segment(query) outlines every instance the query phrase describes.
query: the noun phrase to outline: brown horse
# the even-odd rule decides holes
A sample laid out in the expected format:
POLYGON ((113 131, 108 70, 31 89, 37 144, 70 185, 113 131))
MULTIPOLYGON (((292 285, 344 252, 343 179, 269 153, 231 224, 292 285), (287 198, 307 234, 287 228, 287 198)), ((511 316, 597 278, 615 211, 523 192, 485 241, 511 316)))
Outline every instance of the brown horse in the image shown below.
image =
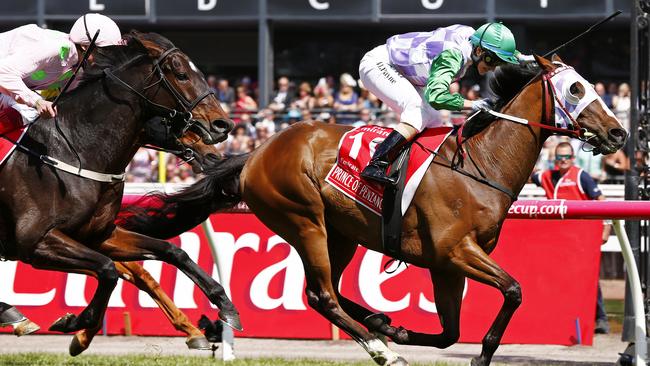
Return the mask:
POLYGON ((221 286, 178 248, 170 243, 136 234, 116 227, 113 222, 120 207, 124 183, 118 178, 141 143, 152 140, 146 121, 154 121, 169 141, 173 141, 180 154, 194 158, 197 167, 216 159, 209 145, 223 141, 233 125, 208 87, 203 76, 183 53, 161 35, 134 33, 125 35, 126 45, 96 49, 94 56, 95 64, 84 71, 84 79, 78 88, 60 98, 58 119, 51 121, 42 121, 31 127, 20 148, 0 169, 0 214, 6 230, 3 234, 2 256, 7 259, 20 260, 37 268, 87 274, 98 278, 98 287, 91 301, 78 317, 68 314, 51 325, 50 330, 69 332, 98 329, 111 293, 117 282, 119 274, 113 261, 163 260, 177 267, 195 282, 214 304, 220 308, 220 317, 232 327, 241 328, 238 313, 221 286), (112 173, 113 182, 100 182, 80 177, 80 173, 57 170, 48 156, 77 163, 88 171, 112 173))
POLYGON ((554 106, 566 107, 566 100, 580 101, 594 91, 591 86, 558 59, 550 60, 536 58, 542 70, 538 73, 519 67, 505 67, 498 69, 492 87, 500 99, 499 108, 502 113, 520 118, 519 123, 509 119, 488 116, 472 120, 466 127, 462 147, 469 158, 463 161, 456 138, 447 139, 425 175, 404 217, 402 233, 402 253, 399 259, 429 270, 435 291, 435 300, 443 330, 440 334, 425 334, 390 325, 390 319, 382 314, 377 314, 343 297, 337 290, 341 274, 352 258, 359 243, 372 250, 383 252, 380 234, 380 217, 350 199, 323 180, 336 160, 338 141, 350 127, 315 123, 297 124, 277 134, 250 155, 227 159, 219 163, 205 179, 177 195, 159 196, 166 204, 162 210, 148 210, 146 214, 133 217, 124 226, 152 236, 169 236, 185 230, 203 220, 211 210, 228 207, 242 198, 260 220, 294 247, 302 258, 307 279, 306 292, 309 305, 353 338, 381 365, 407 365, 403 358, 386 347, 373 333, 382 333, 397 343, 445 348, 457 342, 459 335, 459 320, 464 280, 470 278, 498 289, 504 297, 503 304, 485 337, 481 354, 472 360, 472 365, 488 365, 513 314, 521 302, 521 285, 488 256, 495 247, 508 209, 529 178, 545 139, 554 131, 588 139, 597 152, 610 154, 622 147, 628 134, 599 98, 586 102, 584 109, 568 123, 574 128, 555 130, 554 106), (557 91, 547 79, 561 72, 579 78, 557 91), (213 201, 206 207, 206 195, 211 195, 213 201), (523 125, 522 118, 532 122, 523 125))

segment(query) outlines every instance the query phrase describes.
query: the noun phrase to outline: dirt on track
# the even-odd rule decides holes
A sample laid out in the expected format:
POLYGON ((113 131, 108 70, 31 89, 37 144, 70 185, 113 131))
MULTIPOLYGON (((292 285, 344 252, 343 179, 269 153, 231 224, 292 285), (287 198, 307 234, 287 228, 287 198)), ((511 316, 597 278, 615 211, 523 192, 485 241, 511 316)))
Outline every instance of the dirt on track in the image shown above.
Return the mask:
MULTIPOLYGON (((618 353, 623 352, 626 346, 620 339, 620 334, 596 335, 593 346, 521 345, 501 345, 495 355, 493 364, 522 365, 612 365, 618 358, 618 353)), ((360 361, 369 360, 368 355, 353 341, 322 341, 237 338, 235 342, 235 353, 238 358, 272 358, 330 360, 343 361, 360 361)), ((109 355, 130 354, 211 356, 209 351, 190 351, 186 348, 183 337, 151 337, 97 336, 87 353, 109 355)), ((480 353, 480 344, 456 344, 444 350, 425 347, 403 346, 390 343, 389 347, 403 356, 410 362, 425 362, 444 361, 461 364, 468 364, 470 359, 480 353)), ((41 352, 66 354, 71 335, 34 335, 18 338, 12 335, 0 335, 0 353, 16 353, 41 352)), ((221 357, 218 350, 217 357, 221 357)))

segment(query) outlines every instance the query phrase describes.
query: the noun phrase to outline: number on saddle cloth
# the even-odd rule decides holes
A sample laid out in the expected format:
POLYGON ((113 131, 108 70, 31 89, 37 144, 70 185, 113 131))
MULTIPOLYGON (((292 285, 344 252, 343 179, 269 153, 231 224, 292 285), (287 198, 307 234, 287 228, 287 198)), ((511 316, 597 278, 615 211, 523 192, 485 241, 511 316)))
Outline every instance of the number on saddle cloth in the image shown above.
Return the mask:
POLYGON ((10 132, 18 129, 23 126, 23 120, 22 116, 18 111, 11 107, 8 106, 1 110, 0 111, 0 135, 4 135, 10 132))

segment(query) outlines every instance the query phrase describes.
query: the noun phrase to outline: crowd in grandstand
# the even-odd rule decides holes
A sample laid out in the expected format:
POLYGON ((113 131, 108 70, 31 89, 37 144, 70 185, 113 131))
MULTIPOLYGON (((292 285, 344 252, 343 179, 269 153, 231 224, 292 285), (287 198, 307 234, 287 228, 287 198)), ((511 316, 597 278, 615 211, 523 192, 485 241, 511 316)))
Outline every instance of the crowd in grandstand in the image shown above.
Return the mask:
MULTIPOLYGON (((236 155, 249 152, 263 143, 272 135, 296 122, 317 120, 329 123, 356 126, 371 124, 391 127, 397 123, 398 116, 387 108, 358 81, 348 73, 344 73, 337 79, 331 76, 321 78, 314 83, 292 80, 284 76, 278 78, 268 106, 258 106, 257 85, 248 77, 244 77, 231 84, 230 79, 208 76, 207 81, 226 112, 230 114, 236 125, 226 142, 218 145, 223 155, 236 155)), ((161 182, 192 183, 197 179, 189 166, 170 154, 166 156, 164 177, 160 176, 161 172, 158 152, 141 149, 135 156, 128 169, 128 182, 161 182)), ((576 164, 586 170, 599 183, 622 183, 625 170, 629 168, 629 160, 622 151, 605 157, 601 155, 594 156, 590 151, 590 147, 577 140, 573 140, 576 157, 576 164)), ((595 87, 596 91, 624 125, 629 130, 630 86, 626 84, 596 82, 595 87)), ((536 169, 548 169, 554 166, 554 145, 569 138, 553 136, 546 141, 539 158, 536 169)), ((450 87, 452 93, 459 92, 467 99, 474 100, 490 96, 489 92, 478 85, 453 83, 450 87)), ((445 111, 440 111, 441 124, 449 126, 463 124, 468 114, 445 111)))

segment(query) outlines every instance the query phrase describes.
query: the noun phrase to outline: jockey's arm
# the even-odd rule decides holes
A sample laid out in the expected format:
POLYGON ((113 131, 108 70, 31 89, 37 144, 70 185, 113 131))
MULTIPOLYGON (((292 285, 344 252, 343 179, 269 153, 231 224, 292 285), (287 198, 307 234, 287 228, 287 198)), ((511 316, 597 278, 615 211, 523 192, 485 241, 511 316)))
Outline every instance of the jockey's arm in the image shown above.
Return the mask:
POLYGON ((466 107, 466 102, 461 94, 457 93, 451 94, 449 91, 449 87, 454 78, 463 65, 463 54, 458 50, 451 49, 441 52, 433 61, 425 90, 425 99, 436 110, 445 110, 458 111, 466 107))
POLYGON ((0 59, 0 92, 9 95, 16 100, 36 109, 37 103, 43 99, 39 94, 31 90, 23 81, 24 78, 33 78, 37 81, 39 77, 43 77, 41 69, 42 65, 53 59, 59 59, 59 50, 45 45, 36 49, 20 49, 15 51, 12 55, 0 59))

